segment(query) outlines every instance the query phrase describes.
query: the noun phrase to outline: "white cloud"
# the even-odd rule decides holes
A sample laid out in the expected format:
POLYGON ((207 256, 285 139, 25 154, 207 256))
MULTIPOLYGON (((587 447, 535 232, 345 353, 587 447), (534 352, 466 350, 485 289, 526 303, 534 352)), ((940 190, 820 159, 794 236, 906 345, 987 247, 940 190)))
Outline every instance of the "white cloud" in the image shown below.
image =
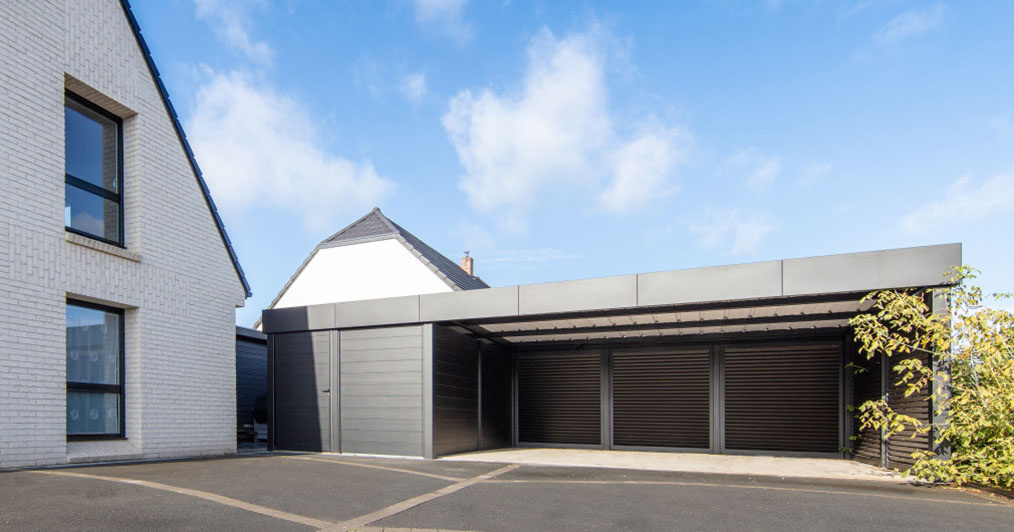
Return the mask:
POLYGON ((721 211, 712 208, 706 211, 700 222, 694 222, 689 229, 700 238, 701 245, 707 248, 728 248, 729 253, 736 255, 754 251, 761 240, 775 228, 765 217, 754 214, 745 214, 738 209, 733 208, 721 211))
POLYGON ((472 30, 470 25, 464 18, 464 10, 468 0, 413 0, 416 22, 426 27, 434 29, 456 40, 463 42, 472 39, 472 30))
POLYGON ((781 162, 778 157, 766 155, 756 148, 749 148, 738 152, 719 165, 718 174, 743 174, 744 184, 755 191, 763 191, 770 187, 781 170, 781 162))
POLYGON ((419 103, 427 93, 427 83, 425 74, 421 73, 413 73, 403 77, 398 90, 409 100, 414 103, 419 103))
POLYGON ((249 10, 253 8, 263 8, 266 4, 261 0, 257 1, 237 0, 194 0, 198 18, 209 21, 220 39, 252 60, 262 64, 270 63, 275 52, 266 42, 256 41, 251 37, 249 28, 251 16, 249 10))
POLYGON ((1014 213, 1014 175, 999 175, 974 187, 970 175, 965 175, 951 184, 947 191, 942 194, 940 199, 928 203, 901 217, 901 227, 906 231, 913 234, 923 234, 937 229, 980 221, 995 214, 1014 213))
POLYGON ((934 6, 922 9, 913 9, 905 12, 895 17, 873 35, 873 41, 882 46, 889 46, 910 38, 916 37, 927 33, 941 26, 944 19, 944 6, 938 3, 934 6))
POLYGON ((627 140, 616 137, 608 106, 604 55, 595 31, 558 38, 544 28, 531 42, 527 51, 527 68, 519 90, 497 93, 489 89, 476 92, 465 90, 451 98, 443 123, 465 172, 460 185, 476 209, 495 213, 514 227, 523 225, 522 216, 546 190, 565 185, 578 190, 591 190, 597 194, 603 206, 616 210, 625 210, 637 205, 668 185, 669 178, 686 149, 680 144, 690 137, 676 129, 641 127, 642 136, 627 140), (612 179, 604 193, 600 188, 602 180, 612 179), (633 161, 636 156, 647 156, 649 161, 633 161), (637 171, 645 172, 638 183, 637 171))
POLYGON ((691 142, 688 136, 683 130, 658 128, 657 130, 648 132, 622 145, 613 155, 613 177, 600 196, 601 203, 608 210, 616 212, 630 211, 648 204, 650 200, 659 196, 674 193, 678 190, 668 182, 675 166, 686 159, 687 153, 683 146, 688 146, 691 142))
POLYGON ((307 110, 291 97, 255 84, 241 73, 212 73, 209 82, 197 91, 195 106, 186 129, 204 174, 221 208, 235 213, 250 212, 265 208, 288 212, 301 218, 307 227, 316 230, 331 229, 338 219, 367 209, 391 192, 395 184, 378 175, 370 161, 354 162, 329 152, 320 141, 317 128, 307 110))

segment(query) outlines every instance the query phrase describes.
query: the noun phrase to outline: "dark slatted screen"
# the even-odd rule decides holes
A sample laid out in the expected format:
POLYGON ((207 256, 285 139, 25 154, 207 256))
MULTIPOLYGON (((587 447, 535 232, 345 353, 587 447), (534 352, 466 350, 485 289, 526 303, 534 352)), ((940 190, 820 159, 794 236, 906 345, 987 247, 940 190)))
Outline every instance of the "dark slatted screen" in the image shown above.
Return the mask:
POLYGON ((839 409, 840 347, 835 344, 790 345, 772 346, 730 347, 725 349, 725 448, 732 450, 754 450, 819 453, 839 453, 839 409))
POLYGON ((710 447, 710 348, 676 350, 659 353, 613 353, 613 441, 614 445, 702 448, 710 447))
POLYGON ((556 444, 601 444, 601 354, 594 353, 519 355, 516 360, 518 380, 518 436, 520 442, 556 444))
MULTIPOLYGON (((896 355, 889 360, 890 367, 888 371, 888 404, 895 412, 913 417, 925 424, 931 423, 931 404, 929 400, 930 391, 929 387, 908 397, 904 396, 906 386, 899 383, 899 374, 892 369, 904 358, 896 355)), ((932 450, 931 442, 932 436, 928 434, 919 434, 912 430, 907 430, 891 437, 887 443, 887 455, 888 467, 906 470, 914 464, 913 453, 919 451, 932 450)), ((922 354, 918 357, 924 365, 928 366, 931 362, 928 355, 922 354)))
MULTIPOLYGON (((854 353, 854 368, 846 371, 853 371, 853 405, 857 408, 867 401, 880 399, 882 394, 881 389, 881 356, 875 356, 870 360, 864 353, 854 353)), ((858 410, 849 413, 853 418, 853 431, 855 438, 852 445, 854 455, 857 460, 875 465, 881 465, 881 459, 880 430, 871 428, 861 430, 859 421, 857 417, 859 412, 858 410)))

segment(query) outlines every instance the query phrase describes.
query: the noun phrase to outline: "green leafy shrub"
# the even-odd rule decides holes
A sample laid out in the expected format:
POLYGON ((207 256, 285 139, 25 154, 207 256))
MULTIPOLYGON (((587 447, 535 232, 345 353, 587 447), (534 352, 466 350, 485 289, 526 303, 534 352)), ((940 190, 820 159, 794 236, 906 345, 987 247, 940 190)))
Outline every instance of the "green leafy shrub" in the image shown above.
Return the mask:
MULTIPOLYGON (((907 473, 923 479, 963 483, 979 483, 1014 490, 1014 313, 987 306, 982 290, 973 284, 978 272, 967 266, 956 268, 953 287, 923 293, 887 290, 873 292, 863 299, 873 302, 871 310, 850 320, 861 353, 870 358, 885 353, 892 364, 891 374, 907 397, 931 388, 929 395, 945 422, 935 426, 896 412, 883 400, 867 401, 856 409, 861 428, 883 431, 886 437, 933 433, 938 443, 948 442, 951 456, 942 458, 930 451, 914 452, 915 464, 907 473), (950 315, 931 313, 928 297, 946 297, 950 305, 950 315), (927 354, 933 363, 928 365, 915 355, 927 354)), ((998 302, 1012 299, 1012 294, 992 294, 989 299, 998 302)))

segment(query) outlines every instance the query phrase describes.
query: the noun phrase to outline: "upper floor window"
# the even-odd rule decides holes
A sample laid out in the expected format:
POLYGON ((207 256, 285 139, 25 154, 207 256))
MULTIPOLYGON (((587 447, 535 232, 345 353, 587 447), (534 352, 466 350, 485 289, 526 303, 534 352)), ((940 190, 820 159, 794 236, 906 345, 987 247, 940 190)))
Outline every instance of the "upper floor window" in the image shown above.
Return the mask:
POLYGON ((65 100, 65 225, 67 230, 119 246, 123 244, 122 180, 122 136, 120 119, 98 108, 68 91, 65 100))

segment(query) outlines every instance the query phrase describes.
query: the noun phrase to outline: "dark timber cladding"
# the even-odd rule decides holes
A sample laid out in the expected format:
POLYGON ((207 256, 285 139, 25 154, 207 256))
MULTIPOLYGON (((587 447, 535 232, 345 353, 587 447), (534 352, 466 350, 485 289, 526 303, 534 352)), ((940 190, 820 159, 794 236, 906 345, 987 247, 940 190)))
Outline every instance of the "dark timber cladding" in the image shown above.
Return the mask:
POLYGON ((602 356, 599 351, 593 352, 549 353, 528 353, 516 355, 518 407, 518 440, 522 443, 588 445, 601 446, 601 408, 602 356))
POLYGON ((614 351, 612 355, 613 401, 613 444, 620 446, 645 446, 707 449, 710 445, 710 411, 711 349, 707 347, 663 350, 614 351))
POLYGON ((841 409, 840 384, 842 363, 840 342, 835 343, 766 345, 727 347, 722 350, 724 362, 724 415, 725 423, 724 448, 732 450, 753 450, 840 454, 840 423, 841 409))

